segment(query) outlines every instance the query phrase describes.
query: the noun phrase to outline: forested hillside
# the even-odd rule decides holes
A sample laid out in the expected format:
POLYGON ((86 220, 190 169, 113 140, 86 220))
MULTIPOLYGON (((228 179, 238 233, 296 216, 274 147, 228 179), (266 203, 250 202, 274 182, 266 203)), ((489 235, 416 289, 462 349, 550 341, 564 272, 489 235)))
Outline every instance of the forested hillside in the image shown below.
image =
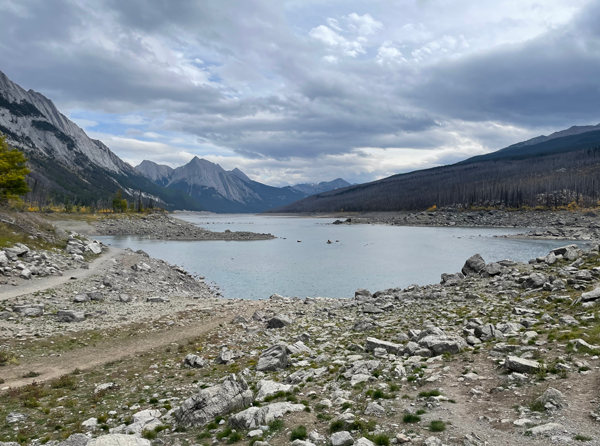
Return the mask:
POLYGON ((503 206, 510 208, 544 206, 553 207, 566 206, 575 201, 580 205, 596 205, 600 197, 600 131, 591 131, 587 133, 553 139, 539 144, 514 147, 470 159, 457 164, 397 175, 381 180, 316 195, 273 211, 276 212, 322 212, 347 211, 353 212, 376 211, 423 210, 435 205, 441 207, 503 206))

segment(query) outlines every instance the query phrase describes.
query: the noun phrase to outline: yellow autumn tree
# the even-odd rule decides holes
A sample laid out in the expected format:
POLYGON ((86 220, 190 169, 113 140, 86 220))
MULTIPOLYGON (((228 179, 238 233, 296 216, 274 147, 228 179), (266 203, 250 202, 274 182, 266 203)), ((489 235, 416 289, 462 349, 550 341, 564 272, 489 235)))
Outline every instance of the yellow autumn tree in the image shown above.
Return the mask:
POLYGON ((19 199, 18 196, 26 194, 29 190, 25 177, 30 171, 25 164, 27 159, 22 152, 16 149, 12 149, 8 146, 5 136, 0 134, 0 203, 8 201, 8 199, 19 199))

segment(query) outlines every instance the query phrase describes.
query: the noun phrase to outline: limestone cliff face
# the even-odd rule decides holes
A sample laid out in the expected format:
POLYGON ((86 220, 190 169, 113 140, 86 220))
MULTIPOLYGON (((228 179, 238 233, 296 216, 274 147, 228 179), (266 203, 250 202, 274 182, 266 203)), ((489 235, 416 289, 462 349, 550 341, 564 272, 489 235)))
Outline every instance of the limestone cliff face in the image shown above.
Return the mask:
POLYGON ((144 160, 144 161, 134 168, 143 174, 157 184, 164 186, 166 186, 168 183, 173 170, 172 168, 166 165, 160 165, 148 160, 144 160))
POLYGON ((34 150, 65 165, 77 169, 87 162, 119 174, 134 173, 133 168, 116 156, 109 148, 99 141, 89 138, 84 131, 60 112, 51 100, 39 93, 32 90, 27 91, 9 79, 5 74, 0 71, 0 131, 8 135, 9 144, 27 151, 34 150))
POLYGON ((121 189, 127 198, 139 200, 141 196, 149 203, 172 209, 204 210, 201 206, 182 191, 168 190, 154 183, 121 159, 100 141, 91 139, 83 130, 61 113, 50 99, 32 90, 27 91, 12 81, 0 70, 0 133, 6 135, 9 145, 24 151, 29 159, 28 164, 32 172, 28 177, 28 183, 32 190, 27 198, 41 204, 51 201, 60 203, 67 199, 72 202, 90 205, 105 205, 117 189, 121 189))

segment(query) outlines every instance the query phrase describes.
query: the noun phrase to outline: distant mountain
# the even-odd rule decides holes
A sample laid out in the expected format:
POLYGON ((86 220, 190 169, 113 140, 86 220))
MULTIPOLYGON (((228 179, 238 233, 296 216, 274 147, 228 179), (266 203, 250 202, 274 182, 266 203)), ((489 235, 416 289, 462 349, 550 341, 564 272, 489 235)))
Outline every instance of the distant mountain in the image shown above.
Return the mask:
POLYGON ((275 210, 272 212, 349 212, 423 210, 432 206, 461 208, 477 206, 485 207, 489 206, 513 208, 544 206, 550 207, 565 206, 575 201, 586 206, 596 206, 600 197, 600 125, 575 127, 546 136, 542 136, 484 155, 473 157, 456 164, 396 175, 369 183, 351 186, 315 195, 275 210))
POLYGON ((51 201, 61 203, 68 199, 73 203, 103 206, 110 205, 112 196, 119 188, 127 199, 138 198, 141 190, 145 203, 152 202, 159 206, 174 209, 202 210, 201 206, 183 192, 164 188, 154 183, 123 161, 101 142, 89 138, 82 129, 59 112, 51 100, 32 90, 26 91, 0 71, 0 132, 6 136, 9 144, 24 151, 29 159, 28 164, 32 172, 28 177, 28 182, 32 190, 25 199, 44 205, 51 201))
POLYGON ((166 186, 173 171, 173 169, 166 165, 159 165, 153 162, 145 160, 139 165, 134 168, 143 174, 153 181, 153 182, 162 186, 166 186))
POLYGON ((238 168, 228 172, 219 165, 195 156, 189 163, 170 171, 169 175, 163 176, 167 171, 166 167, 146 160, 135 168, 154 181, 159 181, 169 189, 177 189, 185 192, 207 210, 215 212, 261 212, 305 198, 307 194, 289 187, 280 188, 268 186, 250 179, 238 168))
POLYGON ((340 178, 338 178, 332 181, 318 183, 309 183, 297 184, 291 187, 304 193, 308 195, 313 195, 350 186, 351 184, 340 178))

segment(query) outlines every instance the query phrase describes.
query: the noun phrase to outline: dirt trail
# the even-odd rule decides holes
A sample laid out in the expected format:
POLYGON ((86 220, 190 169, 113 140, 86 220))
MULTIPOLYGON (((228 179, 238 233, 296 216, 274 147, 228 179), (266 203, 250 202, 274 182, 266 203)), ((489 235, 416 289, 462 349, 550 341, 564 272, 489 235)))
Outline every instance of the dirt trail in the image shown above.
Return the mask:
MULTIPOLYGON (((2 386, 16 387, 29 384, 35 381, 40 382, 50 380, 71 372, 77 368, 81 370, 90 369, 112 361, 123 359, 154 348, 166 346, 173 343, 195 338, 208 333, 218 327, 220 323, 230 321, 234 314, 240 314, 241 306, 232 311, 227 311, 212 317, 208 320, 198 322, 182 327, 177 327, 166 331, 146 333, 139 336, 118 341, 110 340, 101 341, 95 346, 85 347, 62 353, 60 357, 53 357, 33 358, 15 366, 3 367, 0 371, 5 382, 2 386), (38 378, 30 379, 23 379, 22 376, 29 371, 34 371, 41 374, 38 378)), ((255 310, 254 306, 248 306, 247 310, 255 310)))
POLYGON ((65 271, 63 276, 53 276, 37 279, 38 278, 25 282, 21 281, 19 286, 15 287, 7 285, 0 287, 0 301, 27 294, 41 291, 58 286, 73 280, 72 277, 78 280, 84 279, 93 275, 99 274, 110 266, 112 260, 125 253, 127 251, 116 248, 109 248, 109 251, 103 254, 89 263, 89 269, 80 269, 65 271))

